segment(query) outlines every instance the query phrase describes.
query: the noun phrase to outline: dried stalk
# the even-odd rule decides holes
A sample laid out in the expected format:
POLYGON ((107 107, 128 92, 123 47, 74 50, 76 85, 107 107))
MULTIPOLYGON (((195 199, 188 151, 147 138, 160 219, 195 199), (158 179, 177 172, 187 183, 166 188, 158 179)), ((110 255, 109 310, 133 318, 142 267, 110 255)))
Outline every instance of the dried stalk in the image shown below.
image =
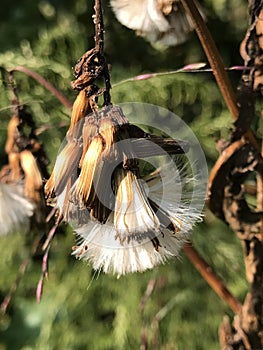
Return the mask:
POLYGON ((16 71, 24 73, 29 76, 36 80, 37 82, 53 94, 65 107, 70 108, 72 107, 72 103, 58 90, 50 83, 40 75, 37 73, 26 67, 22 66, 17 66, 8 71, 12 73, 16 71))
POLYGON ((251 130, 250 125, 255 113, 254 108, 254 97, 256 89, 260 89, 262 68, 262 48, 258 49, 260 39, 256 31, 258 18, 262 9, 262 0, 249 0, 250 24, 246 36, 241 46, 241 52, 246 67, 250 68, 243 72, 241 81, 238 87, 237 97, 239 110, 237 112, 232 89, 222 71, 222 64, 218 53, 212 42, 204 23, 198 14, 192 0, 182 0, 186 8, 192 15, 197 31, 214 73, 215 77, 228 106, 235 120, 230 145, 222 152, 226 155, 240 140, 244 136, 250 143, 246 143, 234 157, 228 157, 225 163, 229 166, 230 172, 222 174, 225 182, 223 196, 219 183, 215 183, 213 174, 218 175, 219 161, 225 157, 221 155, 210 176, 210 190, 212 185, 216 187, 213 192, 214 196, 214 205, 221 194, 223 202, 222 208, 223 218, 232 227, 242 241, 244 249, 247 280, 250 284, 250 289, 242 306, 237 312, 233 325, 226 318, 220 328, 220 341, 223 349, 235 349, 242 350, 261 349, 263 345, 263 336, 262 307, 263 303, 262 292, 263 264, 262 225, 261 221, 262 211, 252 212, 247 204, 242 191, 242 185, 246 175, 253 170, 259 172, 259 177, 257 192, 258 210, 262 210, 263 206, 262 190, 263 186, 262 177, 262 158, 258 152, 257 142, 251 130), (234 178, 230 179, 234 172, 241 172, 234 178), (250 153, 246 154, 248 147, 252 147, 250 153), (257 234, 261 225, 261 236, 257 234))
POLYGON ((105 83, 104 102, 105 106, 111 104, 111 100, 110 91, 111 88, 110 77, 108 66, 104 56, 104 25, 103 21, 102 4, 102 0, 95 0, 95 7, 94 5, 95 13, 95 50, 98 52, 99 56, 100 62, 103 68, 105 83))
POLYGON ((226 302, 235 313, 239 314, 241 310, 242 306, 239 302, 231 293, 226 287, 220 278, 215 274, 211 268, 195 249, 194 247, 189 245, 184 245, 184 251, 189 259, 207 282, 218 295, 222 299, 226 302))
MULTIPOLYGON (((223 97, 230 112, 235 120, 238 119, 239 113, 238 107, 236 101, 236 97, 232 86, 224 66, 220 55, 212 37, 207 27, 205 22, 197 8, 193 0, 182 0, 182 3, 186 11, 189 15, 193 21, 194 27, 199 38, 208 60, 211 66, 214 75, 223 97)), ((244 135, 255 147, 258 147, 256 139, 250 128, 244 135)))

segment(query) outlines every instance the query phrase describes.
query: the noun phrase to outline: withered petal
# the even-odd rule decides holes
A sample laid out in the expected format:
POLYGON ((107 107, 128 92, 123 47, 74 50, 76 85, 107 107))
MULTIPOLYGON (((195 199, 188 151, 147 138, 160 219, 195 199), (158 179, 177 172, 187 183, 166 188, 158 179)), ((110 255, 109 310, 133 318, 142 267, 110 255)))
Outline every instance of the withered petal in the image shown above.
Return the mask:
POLYGON ((57 157, 55 165, 51 175, 45 186, 45 192, 47 196, 51 196, 55 194, 57 197, 63 191, 69 179, 74 172, 77 172, 78 165, 82 152, 82 146, 77 142, 72 141, 67 143, 65 147, 62 150, 57 157))
POLYGON ((100 136, 96 136, 92 141, 86 152, 83 160, 82 165, 81 171, 74 190, 71 194, 71 198, 78 198, 82 200, 84 204, 89 206, 93 198, 94 200, 94 195, 92 189, 92 185, 95 180, 94 179, 99 162, 101 162, 101 154, 103 150, 103 141, 100 136))
POLYGON ((25 151, 20 152, 20 160, 21 166, 25 175, 25 177, 24 192, 27 197, 35 201, 35 202, 39 202, 41 197, 40 193, 43 183, 42 177, 35 158, 32 153, 28 150, 23 150, 25 151))
POLYGON ((159 232, 160 224, 158 219, 150 205, 145 192, 136 175, 132 171, 124 169, 117 169, 115 171, 116 200, 114 218, 114 223, 118 237, 120 237, 129 239, 129 235, 131 236, 135 234, 141 234, 145 232, 159 232))
POLYGON ((70 124, 69 131, 73 130, 76 126, 79 121, 86 115, 91 112, 91 110, 89 104, 89 99, 87 98, 85 90, 81 90, 78 95, 74 102, 72 109, 71 123, 70 124))

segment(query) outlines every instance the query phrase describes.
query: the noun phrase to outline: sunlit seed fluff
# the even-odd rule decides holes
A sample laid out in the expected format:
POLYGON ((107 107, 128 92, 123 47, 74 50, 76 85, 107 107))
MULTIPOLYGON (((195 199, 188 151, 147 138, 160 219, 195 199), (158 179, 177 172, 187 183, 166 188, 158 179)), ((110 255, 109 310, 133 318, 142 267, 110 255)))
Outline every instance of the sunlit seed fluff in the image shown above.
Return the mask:
POLYGON ((185 242, 185 235, 174 236, 172 232, 166 229, 156 238, 159 240, 160 245, 158 250, 154 249, 153 243, 146 235, 141 237, 139 242, 134 238, 129 241, 120 242, 116 237, 116 230, 110 217, 106 224, 102 224, 90 222, 80 228, 76 229, 76 234, 80 236, 81 244, 74 250, 73 254, 79 259, 90 262, 95 270, 102 271, 106 273, 112 273, 118 275, 123 275, 128 273, 141 272, 151 269, 158 265, 165 263, 168 258, 177 257, 182 246, 185 242))
POLYGON ((194 200, 203 203, 203 193, 197 191, 193 191, 193 187, 196 183, 195 178, 187 174, 185 166, 179 166, 176 172, 172 171, 171 164, 166 164, 161 173, 161 175, 157 172, 147 177, 147 181, 144 182, 144 186, 149 186, 150 190, 148 195, 150 200, 160 211, 163 214, 170 220, 174 227, 176 232, 180 232, 186 235, 189 235, 194 225, 202 220, 203 216, 199 208, 195 208, 195 206, 191 204, 192 197, 195 196, 194 200), (190 189, 186 186, 190 184, 190 189))
MULTIPOLYGON (((134 198, 126 188, 130 188, 130 182, 134 179, 126 179, 122 174, 122 180, 119 181, 120 191, 124 193, 120 196, 126 204, 119 208, 115 208, 116 211, 112 213, 105 224, 96 223, 91 221, 75 230, 76 233, 79 237, 80 243, 73 253, 77 258, 90 262, 95 270, 121 275, 134 272, 142 272, 148 269, 151 269, 160 264, 173 257, 178 257, 180 250, 188 239, 194 224, 202 219, 200 212, 189 206, 189 198, 192 194, 187 192, 178 194, 180 189, 176 188, 176 183, 183 182, 196 182, 193 178, 187 176, 182 169, 175 173, 171 177, 171 169, 169 165, 164 168, 163 176, 157 171, 146 178, 146 181, 141 183, 138 192, 141 193, 149 192, 149 199, 161 209, 162 215, 157 211, 156 215, 160 221, 157 226, 159 233, 154 230, 146 232, 143 228, 141 232, 135 228, 142 227, 137 220, 141 215, 140 209, 144 212, 144 216, 148 214, 148 210, 139 200, 134 202, 141 204, 138 207, 139 215, 136 211, 129 214, 130 206, 126 205, 134 198), (165 226, 171 221, 180 225, 177 231, 171 230, 165 226), (127 227, 137 233, 138 234, 130 234, 127 227), (128 225, 125 217, 125 213, 129 215, 128 225), (163 201, 165 186, 167 195, 163 201), (118 227, 124 235, 120 237, 118 227), (119 210, 123 211, 121 215, 117 212, 119 210), (144 190, 140 188, 145 186, 144 190)), ((148 221, 149 227, 156 227, 156 218, 148 221)), ((135 211, 134 203, 131 206, 135 211)), ((204 199, 200 197, 201 202, 204 199)))
POLYGON ((169 28, 169 24, 158 7, 157 0, 134 0, 132 3, 128 0, 111 0, 111 5, 113 9, 118 20, 124 25, 143 34, 144 35, 150 33, 155 33, 157 30, 161 32, 167 31, 169 28))
POLYGON ((94 115, 90 114, 89 116, 85 117, 85 118, 82 129, 83 151, 84 149, 80 162, 80 167, 82 166, 82 162, 86 152, 92 140, 95 136, 98 136, 98 127, 96 117, 95 119, 94 115))
POLYGON ((24 197, 23 192, 23 188, 22 184, 15 185, 0 183, 0 235, 5 235, 12 232, 17 231, 23 231, 27 225, 30 217, 33 215, 34 207, 32 203, 28 199, 24 197))
MULTIPOLYGON (((136 31, 138 35, 145 37, 149 41, 154 44, 159 44, 163 46, 170 46, 177 45, 183 42, 187 39, 187 34, 193 29, 193 25, 191 19, 185 11, 183 6, 179 0, 168 1, 152 0, 111 0, 110 2, 113 10, 119 22, 125 26, 136 31)), ((204 18, 203 12, 198 2, 195 1, 196 5, 204 18)))

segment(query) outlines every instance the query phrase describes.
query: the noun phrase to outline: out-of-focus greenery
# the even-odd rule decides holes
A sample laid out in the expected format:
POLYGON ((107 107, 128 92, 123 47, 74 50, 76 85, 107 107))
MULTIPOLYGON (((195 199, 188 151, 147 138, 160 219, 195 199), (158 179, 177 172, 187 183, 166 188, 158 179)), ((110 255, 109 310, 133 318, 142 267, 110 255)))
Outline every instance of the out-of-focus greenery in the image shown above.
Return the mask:
MULTIPOLYGON (((32 261, 11 302, 11 307, 0 323, 0 350, 9 349, 39 350, 66 349, 140 349, 144 333, 148 339, 150 349, 182 350, 187 349, 218 349, 218 327, 225 314, 233 315, 230 309, 210 288, 183 254, 180 260, 174 261, 146 273, 126 276, 119 279, 102 274, 97 276, 88 265, 75 260, 70 254, 75 240, 71 229, 67 228, 66 232, 58 233, 52 245, 49 266, 49 279, 45 284, 41 305, 36 304, 35 289, 41 273, 41 260, 32 261), (151 278, 156 280, 156 286, 141 312, 140 303, 151 278)), ((39 1, 35 0, 13 1, 1 0, 0 66, 7 68, 24 65, 42 75, 73 101, 76 94, 70 87, 70 82, 73 78, 72 67, 83 53, 93 46, 92 1, 82 0, 68 1, 39 1)), ((147 80, 120 84, 112 89, 112 98, 114 103, 135 101, 155 104, 171 110, 187 122, 198 138, 206 154, 209 167, 215 162, 217 155, 215 141, 219 138, 227 138, 232 121, 211 73, 181 73, 147 80)), ((118 23, 112 13, 108 2, 104 1, 106 49, 107 58, 112 67, 112 84, 139 74, 177 69, 188 63, 207 61, 195 33, 190 34, 188 42, 178 47, 157 51, 152 46, 118 23)), ((207 210, 205 220, 193 231, 193 244, 224 281, 233 294, 242 301, 247 290, 240 242, 230 230, 207 210)), ((70 111, 59 103, 50 93, 30 78, 21 73, 14 73, 20 100, 25 103, 32 112, 38 127, 48 127, 40 136, 52 165, 61 142, 67 129, 59 126, 61 122, 69 123, 70 111)), ((218 46, 225 64, 230 66, 242 63, 239 53, 239 44, 245 34, 247 19, 247 2, 243 0, 204 0, 202 4, 206 10, 209 28, 218 46)), ((19 233, 5 237, 0 237, 0 292, 3 299, 15 279, 20 263, 29 255, 33 239, 19 233)), ((10 97, 3 80, 0 87, 0 166, 6 163, 4 151, 7 124, 10 117, 10 97)), ((230 77, 235 87, 241 73, 232 71, 230 77)))

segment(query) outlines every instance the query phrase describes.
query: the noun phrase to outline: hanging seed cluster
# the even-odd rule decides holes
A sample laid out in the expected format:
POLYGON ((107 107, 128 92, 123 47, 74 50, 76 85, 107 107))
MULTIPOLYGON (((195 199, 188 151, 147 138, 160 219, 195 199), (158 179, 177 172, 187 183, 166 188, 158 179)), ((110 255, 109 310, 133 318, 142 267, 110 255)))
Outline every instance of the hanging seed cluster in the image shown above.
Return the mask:
POLYGON ((73 105, 70 125, 62 148, 57 157, 51 176, 44 187, 48 201, 57 207, 60 218, 73 224, 76 233, 80 238, 80 244, 74 248, 74 255, 79 258, 90 261, 95 269, 121 274, 138 271, 143 271, 165 261, 167 257, 176 256, 187 238, 187 234, 195 221, 200 220, 200 215, 189 210, 183 203, 162 203, 163 185, 169 187, 171 175, 167 167, 168 178, 162 177, 157 170, 145 179, 141 179, 139 158, 159 155, 150 145, 162 145, 160 155, 184 153, 187 148, 186 144, 148 134, 138 127, 130 124, 120 107, 110 103, 109 88, 109 77, 105 61, 95 49, 84 54, 75 67, 76 80, 72 82, 72 87, 80 92, 73 105), (104 77, 106 88, 98 88, 95 84, 95 79, 104 77), (97 102, 100 95, 104 95, 104 106, 99 108, 97 102), (147 194, 148 186, 156 189, 148 198, 147 194))
POLYGON ((184 153, 183 147, 176 141, 147 134, 138 127, 131 125, 119 106, 111 104, 110 91, 110 78, 106 61, 103 55, 103 26, 101 4, 99 0, 95 2, 95 47, 84 54, 75 66, 75 79, 72 83, 72 87, 79 92, 72 109, 72 115, 69 129, 66 135, 65 143, 57 157, 53 171, 45 186, 47 200, 58 208, 59 218, 72 223, 79 238, 78 245, 73 250, 73 254, 78 258, 90 261, 95 269, 120 275, 130 272, 143 271, 164 262, 168 257, 177 256, 179 250, 186 240, 193 225, 200 217, 200 213, 191 209, 177 194, 178 189, 171 188, 171 178, 175 178, 176 183, 192 181, 182 172, 172 173, 168 165, 163 175, 157 170, 142 180, 138 158, 168 154, 184 153), (163 201, 163 190, 165 186, 171 195, 168 201, 163 201), (98 100, 101 95, 104 99, 104 105, 99 109, 98 100), (105 87, 101 88, 95 84, 97 80, 104 81, 105 87), (152 145, 162 145, 160 155, 152 145), (152 191, 147 191, 151 187, 152 191))

